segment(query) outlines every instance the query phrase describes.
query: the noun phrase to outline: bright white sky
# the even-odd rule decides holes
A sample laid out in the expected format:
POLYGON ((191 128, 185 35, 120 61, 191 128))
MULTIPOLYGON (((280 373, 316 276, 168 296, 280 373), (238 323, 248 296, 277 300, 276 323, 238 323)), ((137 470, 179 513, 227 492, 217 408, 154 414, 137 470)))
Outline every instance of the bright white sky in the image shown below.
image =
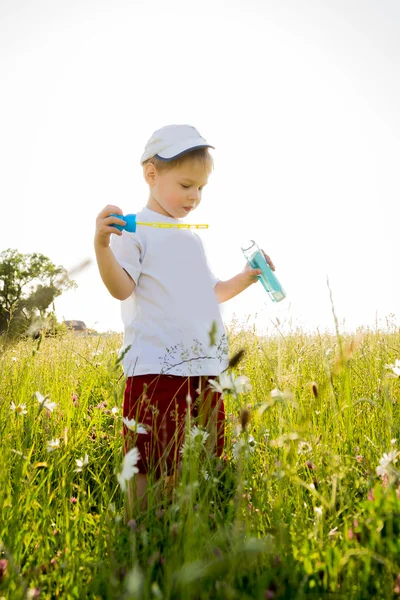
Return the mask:
POLYGON ((0 0, 0 200, 3 218, 0 236, 0 250, 10 247, 25 253, 40 252, 69 269, 91 256, 92 266, 75 278, 80 287, 55 301, 58 318, 80 319, 99 330, 122 330, 119 302, 111 297, 101 281, 94 258, 93 241, 96 215, 108 203, 119 205, 125 213, 138 212, 148 200, 139 162, 145 143, 155 129, 170 123, 192 123, 214 147, 215 169, 204 192, 201 206, 186 220, 195 223, 209 223, 209 230, 200 231, 211 269, 220 279, 229 279, 245 267, 240 243, 253 238, 272 258, 289 297, 275 306, 259 282, 221 306, 224 322, 229 323, 234 313, 240 322, 256 323, 257 332, 269 330, 277 317, 287 327, 332 329, 333 320, 326 278, 330 280, 336 311, 344 329, 383 324, 391 312, 398 323, 400 300, 399 256, 400 128, 400 2, 396 0, 204 0, 200 2, 147 0, 92 0, 39 1, 0 0))

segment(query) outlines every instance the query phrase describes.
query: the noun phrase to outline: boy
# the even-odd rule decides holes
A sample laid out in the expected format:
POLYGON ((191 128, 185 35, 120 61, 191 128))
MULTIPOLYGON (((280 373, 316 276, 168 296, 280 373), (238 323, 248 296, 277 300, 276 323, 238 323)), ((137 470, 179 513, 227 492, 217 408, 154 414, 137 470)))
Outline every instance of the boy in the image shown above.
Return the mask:
MULTIPOLYGON (((125 327, 122 364, 127 381, 124 396, 123 417, 134 420, 131 426, 134 437, 124 424, 125 452, 134 444, 140 451, 139 472, 135 477, 137 499, 145 498, 147 475, 153 467, 158 476, 171 474, 179 461, 187 410, 211 431, 210 439, 218 456, 222 453, 224 438, 224 407, 222 395, 205 386, 207 379, 214 379, 228 368, 228 340, 218 305, 241 292, 257 280, 258 269, 253 269, 247 264, 243 271, 228 281, 219 281, 209 269, 201 239, 192 229, 137 227, 136 233, 120 232, 113 224, 125 225, 125 221, 116 217, 109 217, 110 213, 124 214, 119 207, 108 205, 97 216, 94 246, 100 275, 111 295, 121 301, 122 318, 125 327), (137 422, 143 426, 148 433, 139 433, 137 422)), ((144 177, 149 187, 149 197, 146 205, 137 215, 137 221, 179 223, 200 204, 203 190, 214 165, 208 148, 212 148, 193 126, 171 125, 154 132, 147 144, 141 159, 144 177)), ((133 500, 133 489, 128 487, 130 506, 133 500)), ((269 257, 265 255, 270 265, 274 269, 269 257)))

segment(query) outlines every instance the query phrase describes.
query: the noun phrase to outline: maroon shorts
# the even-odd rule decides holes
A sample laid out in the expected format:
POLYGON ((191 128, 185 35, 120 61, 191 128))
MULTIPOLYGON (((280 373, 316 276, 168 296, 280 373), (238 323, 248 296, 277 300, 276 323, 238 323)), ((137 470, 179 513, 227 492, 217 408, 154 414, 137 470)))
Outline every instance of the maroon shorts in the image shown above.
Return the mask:
POLYGON ((207 446, 216 456, 221 456, 223 450, 225 415, 222 395, 210 386, 208 379, 216 379, 216 376, 196 376, 188 377, 172 375, 146 374, 127 378, 124 395, 123 416, 145 426, 148 434, 130 432, 123 424, 124 454, 133 446, 137 446, 141 457, 137 465, 140 473, 147 473, 153 469, 157 475, 171 474, 181 460, 180 449, 182 445, 187 424, 187 412, 190 408, 191 427, 196 424, 208 430, 207 446), (186 399, 190 393, 191 403, 186 399))

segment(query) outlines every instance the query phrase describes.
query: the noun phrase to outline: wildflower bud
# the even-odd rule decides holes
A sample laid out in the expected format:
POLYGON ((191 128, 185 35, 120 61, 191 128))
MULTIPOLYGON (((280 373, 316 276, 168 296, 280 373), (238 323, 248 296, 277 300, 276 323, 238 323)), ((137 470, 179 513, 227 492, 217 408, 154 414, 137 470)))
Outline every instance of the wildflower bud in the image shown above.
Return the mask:
POLYGON ((0 562, 0 583, 2 582, 5 577, 7 573, 7 569, 8 563, 7 559, 1 559, 0 562))
POLYGON ((312 382, 312 392, 314 397, 317 398, 318 398, 318 388, 316 382, 312 382))
POLYGON ((393 592, 398 595, 400 595, 400 574, 398 574, 396 579, 395 582, 395 586, 393 592))
POLYGON ((250 420, 250 410, 249 412, 248 408, 242 407, 241 410, 240 418, 242 431, 245 431, 248 424, 250 420))
POLYGON ((273 561, 273 567, 276 567, 280 565, 281 563, 282 562, 280 557, 279 554, 276 554, 273 561))

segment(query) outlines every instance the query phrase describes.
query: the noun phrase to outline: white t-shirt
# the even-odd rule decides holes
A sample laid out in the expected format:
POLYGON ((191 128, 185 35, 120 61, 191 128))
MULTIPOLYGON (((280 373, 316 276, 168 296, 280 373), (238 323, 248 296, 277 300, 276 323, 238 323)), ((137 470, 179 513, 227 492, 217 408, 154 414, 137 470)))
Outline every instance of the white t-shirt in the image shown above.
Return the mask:
MULTIPOLYGON (((194 229, 160 228, 138 225, 135 233, 123 232, 122 236, 112 235, 110 246, 118 262, 129 274, 137 285, 132 295, 121 303, 121 313, 125 328, 122 352, 131 344, 122 361, 125 376, 148 374, 165 374, 187 376, 212 375, 217 376, 228 367, 229 343, 227 333, 223 323, 214 289, 219 280, 210 271, 201 239, 194 229), (214 323, 214 335, 209 336, 214 323)), ((182 219, 167 217, 145 207, 137 214, 136 221, 153 222, 185 223, 182 219)))

